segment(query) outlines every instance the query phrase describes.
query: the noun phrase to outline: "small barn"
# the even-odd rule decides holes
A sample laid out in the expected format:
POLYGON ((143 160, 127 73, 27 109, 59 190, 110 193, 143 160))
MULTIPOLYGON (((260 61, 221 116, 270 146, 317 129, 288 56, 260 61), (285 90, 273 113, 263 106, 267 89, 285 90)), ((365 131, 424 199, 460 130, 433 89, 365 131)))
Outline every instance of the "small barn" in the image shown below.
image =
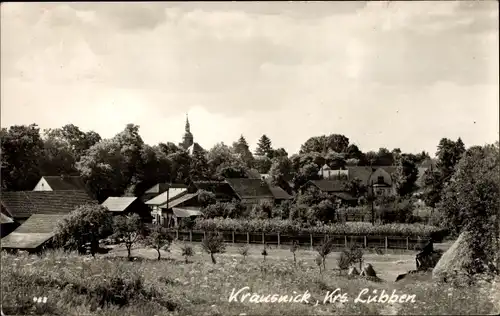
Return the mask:
POLYGON ((141 196, 141 200, 145 202, 150 200, 166 192, 170 189, 189 189, 187 188, 189 187, 184 184, 161 183, 160 183, 158 183, 153 186, 144 192, 145 193, 141 196))
POLYGON ((235 199, 240 199, 236 193, 227 181, 200 181, 198 182, 194 182, 194 186, 195 186, 197 190, 202 190, 210 192, 214 194, 217 201, 222 202, 229 202, 235 199))
POLYGON ((86 187, 84 182, 80 176, 43 176, 38 182, 33 190, 34 191, 49 191, 86 190, 86 187))
POLYGON ((346 180, 310 180, 300 188, 303 191, 310 187, 315 187, 321 191, 337 198, 344 204, 349 205, 356 205, 358 200, 358 199, 347 192, 345 192, 345 185, 349 182, 346 180))
POLYGON ((11 233, 7 236, 1 239, 1 248, 5 250, 23 250, 32 253, 41 251, 52 246, 52 242, 56 232, 58 223, 67 215, 59 214, 34 214, 11 233))
POLYGON ((149 207, 137 197, 108 197, 101 205, 106 208, 114 215, 125 215, 138 214, 144 222, 149 223, 152 221, 152 216, 149 207))
POLYGON ((201 206, 198 200, 198 193, 189 193, 182 196, 171 201, 168 206, 166 205, 162 208, 162 212, 164 215, 165 220, 162 226, 169 227, 177 227, 181 226, 181 220, 184 219, 194 220, 197 217, 202 215, 201 210, 201 206))

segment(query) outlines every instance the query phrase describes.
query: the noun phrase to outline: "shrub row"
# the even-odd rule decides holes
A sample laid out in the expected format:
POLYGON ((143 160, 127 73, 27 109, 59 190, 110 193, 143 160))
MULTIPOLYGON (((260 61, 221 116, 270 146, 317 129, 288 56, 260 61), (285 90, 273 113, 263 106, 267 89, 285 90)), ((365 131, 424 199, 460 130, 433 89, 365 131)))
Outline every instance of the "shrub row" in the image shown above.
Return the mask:
POLYGON ((258 232, 275 232, 296 234, 299 233, 311 233, 336 235, 383 236, 395 236, 432 237, 439 240, 447 234, 443 229, 433 226, 418 224, 391 224, 377 225, 373 226, 369 223, 359 222, 327 225, 325 224, 309 225, 290 220, 268 219, 231 219, 216 218, 212 219, 198 219, 195 223, 194 230, 215 231, 258 232))

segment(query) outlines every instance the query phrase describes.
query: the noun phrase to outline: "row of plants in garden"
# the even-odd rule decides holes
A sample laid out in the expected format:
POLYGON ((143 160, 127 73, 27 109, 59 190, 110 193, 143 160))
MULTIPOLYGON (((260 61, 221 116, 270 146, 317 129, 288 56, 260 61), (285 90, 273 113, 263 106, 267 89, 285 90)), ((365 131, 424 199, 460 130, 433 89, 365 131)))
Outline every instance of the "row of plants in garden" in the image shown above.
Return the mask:
POLYGON ((401 224, 397 223, 380 225, 372 225, 371 223, 359 222, 351 222, 340 224, 331 224, 317 223, 314 225, 289 220, 271 219, 226 219, 222 218, 204 219, 199 218, 194 222, 193 230, 214 231, 256 232, 275 232, 296 234, 307 233, 338 235, 381 236, 398 236, 431 237, 435 239, 442 239, 446 233, 443 229, 433 226, 418 224, 401 224))

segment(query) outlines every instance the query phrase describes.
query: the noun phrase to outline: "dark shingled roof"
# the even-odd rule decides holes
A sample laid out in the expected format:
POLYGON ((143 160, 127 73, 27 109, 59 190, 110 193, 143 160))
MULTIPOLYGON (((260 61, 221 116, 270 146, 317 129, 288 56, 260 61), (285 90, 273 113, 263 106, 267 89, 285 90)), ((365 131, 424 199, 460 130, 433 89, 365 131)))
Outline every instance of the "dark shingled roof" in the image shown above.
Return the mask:
POLYGON ((292 199, 293 197, 280 187, 276 186, 270 186, 270 189, 275 199, 279 200, 283 200, 292 199))
POLYGON ((342 192, 344 189, 344 185, 348 183, 348 181, 344 180, 311 180, 310 182, 317 187, 322 191, 327 192, 342 192))
POLYGON ((144 192, 147 194, 151 193, 160 194, 167 191, 170 188, 186 188, 188 187, 184 184, 174 184, 162 183, 158 183, 146 191, 144 192))
POLYGON ((217 199, 227 198, 232 199, 230 198, 236 197, 236 193, 228 183, 224 181, 200 181, 198 182, 194 182, 195 187, 199 190, 203 190, 214 193, 215 194, 217 199))
POLYGON ((240 198, 268 197, 273 198, 273 194, 269 187, 268 183, 262 180, 258 179, 236 178, 225 179, 240 198))
POLYGON ((36 249, 54 236, 58 223, 66 216, 62 214, 35 214, 29 218, 20 226, 7 236, 1 240, 1 247, 11 249, 36 249))
POLYGON ((101 204, 104 208, 105 206, 109 211, 114 212, 122 212, 126 210, 137 198, 138 197, 109 197, 101 204))
POLYGON ((76 176, 45 176, 43 177, 54 191, 67 190, 86 190, 85 184, 81 178, 82 177, 76 176))
POLYGON ((97 202, 91 199, 85 191, 76 190, 74 191, 28 191, 2 192, 1 199, 3 204, 8 212, 15 218, 27 218, 34 214, 63 214, 71 212, 78 206, 86 204, 96 204, 97 202))
POLYGON ((357 178, 363 182, 361 183, 367 184, 371 174, 375 171, 380 168, 384 170, 392 176, 395 171, 396 171, 396 167, 394 166, 371 166, 373 167, 365 166, 355 166, 351 167, 347 167, 349 179, 350 180, 357 178))

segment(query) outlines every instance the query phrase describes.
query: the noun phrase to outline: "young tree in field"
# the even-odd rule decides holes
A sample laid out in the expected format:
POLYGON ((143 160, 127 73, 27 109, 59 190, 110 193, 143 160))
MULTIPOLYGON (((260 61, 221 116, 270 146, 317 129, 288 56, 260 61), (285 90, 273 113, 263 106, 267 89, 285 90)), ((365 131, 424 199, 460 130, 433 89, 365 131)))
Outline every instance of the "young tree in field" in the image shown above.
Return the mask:
POLYGON ((246 257, 248 256, 249 250, 249 246, 247 245, 245 245, 241 247, 238 250, 239 254, 243 256, 244 261, 246 261, 246 257))
POLYGON ((102 206, 89 204, 78 207, 59 223, 56 231, 55 240, 57 244, 68 250, 77 250, 81 253, 86 252, 86 245, 90 243, 90 252, 94 257, 99 247, 99 239, 109 236, 112 232, 112 216, 108 210, 102 206))
POLYGON ((118 216, 114 217, 113 225, 114 237, 121 241, 121 243, 124 243, 126 247, 128 255, 128 259, 131 260, 131 250, 133 245, 142 238, 145 234, 145 228, 138 214, 134 214, 129 216, 118 216))
POLYGON ((292 243, 290 250, 292 252, 294 261, 294 265, 296 265, 296 253, 298 249, 298 245, 299 246, 297 241, 295 239, 292 243))
POLYGON ((148 236, 146 239, 147 245, 156 250, 158 255, 157 259, 160 260, 161 258, 161 254, 160 250, 170 251, 169 250, 173 237, 160 227, 156 227, 148 236))
POLYGON ((202 241, 202 247, 205 251, 206 252, 210 254, 211 258, 213 264, 216 264, 216 260, 214 255, 218 253, 224 253, 225 251, 225 246, 224 242, 223 237, 220 233, 215 233, 209 232, 202 241))
POLYGON ((268 254, 266 247, 267 249, 267 245, 265 244, 263 249, 261 253, 262 257, 263 255, 263 260, 265 263, 266 259, 266 258, 268 254))
POLYGON ((334 240, 327 236, 325 236, 325 238, 321 244, 317 249, 317 251, 322 260, 323 268, 325 271, 326 267, 326 259, 329 254, 333 251, 334 247, 334 240))
POLYGON ((182 255, 185 259, 185 260, 186 265, 189 261, 188 260, 188 258, 194 255, 194 252, 192 246, 186 243, 184 243, 184 244, 181 248, 182 255))

